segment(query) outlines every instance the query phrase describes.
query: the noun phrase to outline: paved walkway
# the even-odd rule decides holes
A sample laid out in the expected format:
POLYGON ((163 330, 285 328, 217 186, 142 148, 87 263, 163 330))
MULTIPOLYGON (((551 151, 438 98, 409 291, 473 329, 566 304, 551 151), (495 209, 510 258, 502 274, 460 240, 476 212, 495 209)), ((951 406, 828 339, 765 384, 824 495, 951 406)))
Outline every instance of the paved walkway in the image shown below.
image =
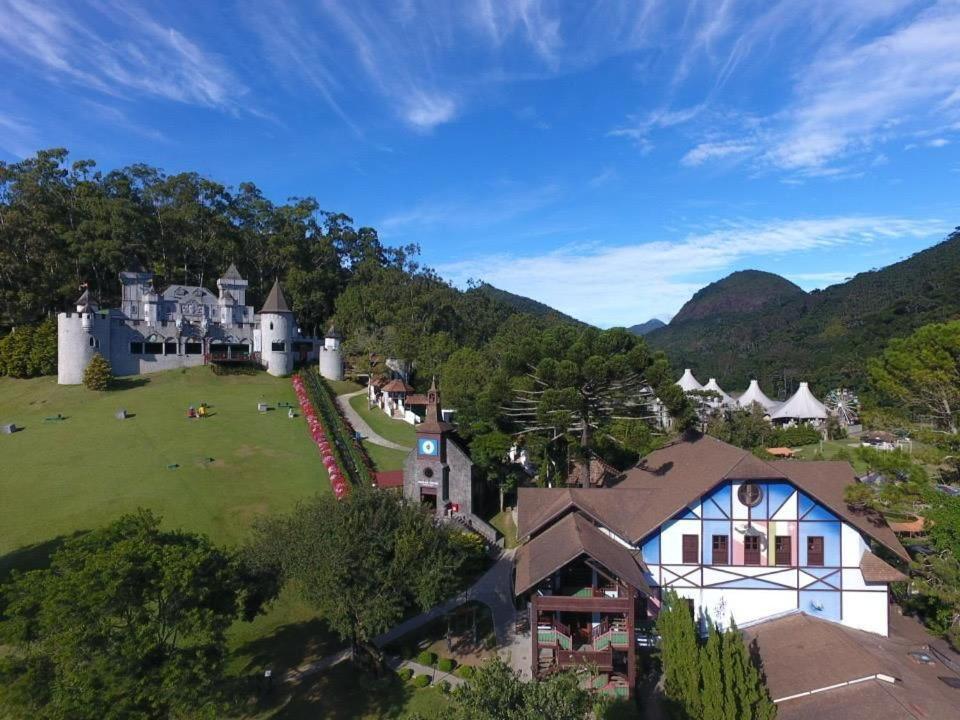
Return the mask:
POLYGON ((359 395, 367 394, 366 388, 361 390, 337 396, 336 401, 344 415, 355 431, 360 433, 363 438, 375 444, 392 449, 409 452, 412 448, 391 441, 377 434, 370 426, 350 404, 350 399, 359 395))
POLYGON ((391 656, 387 658, 386 665, 393 670, 398 670, 402 668, 411 668, 414 672, 414 676, 424 674, 431 677, 431 684, 435 685, 441 681, 445 680, 450 683, 451 687, 455 687, 463 683, 463 679, 451 673, 441 671, 435 667, 426 666, 410 660, 404 660, 395 656, 391 656))
MULTIPOLYGON (((461 605, 472 600, 482 602, 490 607, 493 617, 494 630, 499 648, 512 644, 517 613, 510 596, 514 549, 503 552, 491 568, 470 587, 456 596, 396 626, 373 640, 374 644, 380 648, 424 625, 443 616, 461 605)), ((350 658, 350 649, 346 648, 308 664, 289 671, 284 678, 285 682, 295 682, 318 673, 330 667, 350 658)))

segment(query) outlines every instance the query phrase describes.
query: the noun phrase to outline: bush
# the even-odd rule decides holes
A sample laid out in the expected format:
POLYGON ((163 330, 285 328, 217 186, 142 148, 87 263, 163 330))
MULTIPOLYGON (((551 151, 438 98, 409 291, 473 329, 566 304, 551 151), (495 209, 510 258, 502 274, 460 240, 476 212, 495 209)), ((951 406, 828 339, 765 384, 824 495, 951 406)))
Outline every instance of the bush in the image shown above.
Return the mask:
POLYGON ((450 658, 441 658, 438 662, 437 667, 440 671, 445 672, 450 672, 454 669, 455 665, 455 661, 450 658))
POLYGON ((55 374, 57 365, 57 327, 55 318, 49 318, 36 326, 23 325, 16 328, 0 340, 0 374, 18 378, 25 378, 55 374))
POLYGON ((430 684, 431 680, 430 675, 423 674, 415 677, 413 681, 413 685, 418 688, 425 688, 430 684))
POLYGON ((409 681, 413 677, 414 671, 410 668, 402 668, 397 671, 397 674, 402 681, 405 682, 409 681))
POLYGON ((456 673, 461 678, 468 680, 472 679, 474 672, 474 668, 468 665, 458 666, 456 673))
POLYGON ((451 690, 451 686, 450 682, 446 680, 442 680, 438 685, 440 692, 445 695, 449 694, 451 690))
POLYGON ((436 663, 437 657, 435 653, 428 651, 423 651, 418 655, 416 659, 417 663, 427 666, 432 666, 436 663))
POLYGON ((100 353, 96 353, 87 366, 84 372, 83 379, 83 383, 88 389, 100 391, 107 390, 111 386, 113 379, 112 368, 110 364, 100 353))

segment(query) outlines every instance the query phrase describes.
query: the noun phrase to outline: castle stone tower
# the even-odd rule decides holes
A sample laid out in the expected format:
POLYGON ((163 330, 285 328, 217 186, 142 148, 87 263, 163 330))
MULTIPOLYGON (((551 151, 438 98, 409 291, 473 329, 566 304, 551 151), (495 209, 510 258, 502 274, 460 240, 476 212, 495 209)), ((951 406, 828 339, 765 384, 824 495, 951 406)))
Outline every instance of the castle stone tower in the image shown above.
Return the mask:
POLYGON ((261 358, 269 374, 276 376, 286 376, 292 373, 294 356, 292 348, 294 318, 284 295, 278 279, 274 284, 260 312, 261 350, 261 358))
POLYGON ((246 293, 248 281, 241 277, 234 263, 232 263, 222 277, 217 280, 217 285, 221 298, 226 294, 232 295, 237 305, 242 308, 246 305, 246 293))
POLYGON ((110 359, 110 347, 109 319, 99 315, 98 308, 90 298, 89 291, 85 291, 76 302, 76 312, 59 313, 58 318, 58 384, 81 384, 83 380, 83 373, 93 356, 99 351, 105 358, 110 359))
POLYGON ((324 344, 319 353, 319 367, 320 373, 325 379, 338 381, 343 379, 343 362, 341 350, 342 336, 331 323, 324 340, 324 344))

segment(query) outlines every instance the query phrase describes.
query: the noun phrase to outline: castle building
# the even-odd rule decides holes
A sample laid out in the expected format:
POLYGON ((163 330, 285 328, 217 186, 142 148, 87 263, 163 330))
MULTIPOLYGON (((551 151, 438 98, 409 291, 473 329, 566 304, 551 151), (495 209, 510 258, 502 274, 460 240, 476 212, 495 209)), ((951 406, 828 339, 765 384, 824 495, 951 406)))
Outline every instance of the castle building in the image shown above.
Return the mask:
POLYGON ((533 674, 541 676, 559 668, 593 665, 601 671, 599 689, 610 694, 633 693, 637 677, 635 633, 655 617, 665 592, 675 591, 702 623, 708 616, 721 627, 754 625, 794 613, 883 636, 888 635, 888 584, 907 579, 880 556, 905 565, 910 558, 882 516, 846 504, 844 490, 856 481, 852 467, 846 462, 763 461, 745 451, 708 436, 691 433, 654 452, 607 488, 521 488, 518 492, 518 536, 523 543, 516 554, 515 594, 527 602, 531 618, 533 674))
POLYGON ((140 270, 120 272, 121 307, 102 311, 92 300, 88 290, 77 300, 75 310, 58 314, 58 383, 63 384, 80 384, 87 364, 97 352, 110 361, 115 376, 133 375, 205 364, 255 363, 261 365, 272 375, 283 376, 291 373, 295 363, 317 359, 319 342, 300 333, 279 281, 275 282, 260 312, 246 303, 247 282, 233 263, 217 281, 218 295, 204 287, 173 284, 159 293, 154 289, 153 274, 140 270))
POLYGON ((321 376, 329 380, 338 381, 343 379, 344 373, 344 364, 341 350, 342 334, 331 324, 325 336, 323 345, 319 351, 319 368, 321 376))

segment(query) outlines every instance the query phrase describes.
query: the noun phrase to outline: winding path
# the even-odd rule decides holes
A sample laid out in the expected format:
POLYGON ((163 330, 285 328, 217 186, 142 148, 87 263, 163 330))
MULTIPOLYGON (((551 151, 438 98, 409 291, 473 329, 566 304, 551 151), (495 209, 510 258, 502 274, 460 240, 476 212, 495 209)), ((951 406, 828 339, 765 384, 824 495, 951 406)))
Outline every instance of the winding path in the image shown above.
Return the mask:
MULTIPOLYGON (((503 552, 491 568, 468 589, 427 611, 407 620, 374 639, 373 643, 380 648, 451 611, 470 600, 482 602, 490 607, 498 646, 505 647, 512 642, 517 613, 510 596, 514 549, 503 552)), ((311 676, 350 658, 350 649, 346 648, 308 664, 289 671, 283 679, 287 682, 295 682, 311 676)))
POLYGON ((359 395, 368 393, 365 388, 357 391, 337 396, 336 401, 341 410, 354 430, 360 433, 363 438, 375 444, 391 449, 403 451, 409 451, 413 448, 396 443, 377 434, 355 409, 350 404, 350 399, 359 395))

